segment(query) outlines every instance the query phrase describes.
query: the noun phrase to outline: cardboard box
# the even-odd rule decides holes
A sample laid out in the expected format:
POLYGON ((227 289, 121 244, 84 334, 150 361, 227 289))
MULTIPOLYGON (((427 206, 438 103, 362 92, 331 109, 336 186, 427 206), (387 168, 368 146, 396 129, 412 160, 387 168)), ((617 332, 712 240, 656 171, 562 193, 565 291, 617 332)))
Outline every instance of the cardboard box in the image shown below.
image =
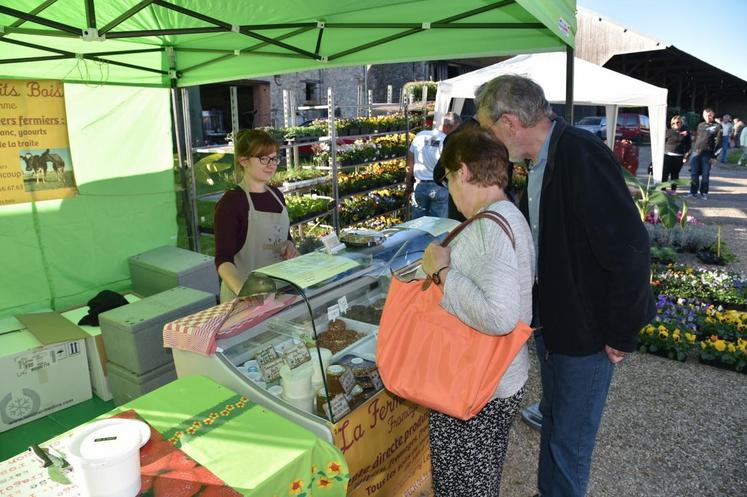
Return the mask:
POLYGON ((85 342, 86 334, 56 312, 41 312, 32 314, 26 314, 0 320, 0 412, 0 433, 92 398, 91 385, 88 369, 85 342))
POLYGON ((220 291, 219 279, 213 257, 172 246, 163 246, 130 257, 128 261, 133 288, 134 292, 144 296, 149 296, 179 286, 187 287, 203 291, 218 296, 220 291))
MULTIPOLYGON (((112 400, 113 397, 108 378, 107 364, 108 360, 100 327, 96 326, 78 325, 81 329, 89 335, 85 340, 85 344, 88 362, 89 373, 94 394, 105 401, 112 400)), ((85 306, 60 313, 64 317, 76 325, 79 320, 88 314, 89 306, 85 306)), ((124 294, 127 301, 131 303, 141 299, 133 294, 124 294)))

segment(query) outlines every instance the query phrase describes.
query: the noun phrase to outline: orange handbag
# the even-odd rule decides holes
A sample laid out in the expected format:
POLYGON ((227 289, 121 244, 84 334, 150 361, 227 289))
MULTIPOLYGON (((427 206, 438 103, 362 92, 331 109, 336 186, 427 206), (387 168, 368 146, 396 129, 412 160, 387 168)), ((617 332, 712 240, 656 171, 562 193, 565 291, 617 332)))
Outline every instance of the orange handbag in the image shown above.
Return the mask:
MULTIPOLYGON (((442 290, 436 285, 431 285, 429 280, 400 281, 395 273, 392 279, 381 318, 377 341, 376 361, 383 383, 389 391, 403 398, 453 417, 466 420, 476 416, 492 397, 503 375, 531 334, 532 328, 521 320, 509 334, 497 336, 482 333, 467 325, 441 307, 442 290)), ((455 228, 440 244, 445 247, 470 223, 482 218, 489 219, 499 224, 515 246, 514 238, 507 221, 498 213, 486 211, 474 216, 455 228)))

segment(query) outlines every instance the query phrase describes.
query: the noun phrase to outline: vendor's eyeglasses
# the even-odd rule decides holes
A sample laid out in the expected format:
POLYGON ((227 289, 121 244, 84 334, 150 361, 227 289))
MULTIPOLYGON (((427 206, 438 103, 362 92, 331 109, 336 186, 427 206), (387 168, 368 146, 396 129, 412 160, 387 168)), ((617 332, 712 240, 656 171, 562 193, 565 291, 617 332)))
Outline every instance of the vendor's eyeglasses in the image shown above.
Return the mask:
POLYGON ((281 161, 280 160, 277 156, 255 156, 259 161, 262 165, 269 165, 271 161, 273 164, 277 164, 281 161))

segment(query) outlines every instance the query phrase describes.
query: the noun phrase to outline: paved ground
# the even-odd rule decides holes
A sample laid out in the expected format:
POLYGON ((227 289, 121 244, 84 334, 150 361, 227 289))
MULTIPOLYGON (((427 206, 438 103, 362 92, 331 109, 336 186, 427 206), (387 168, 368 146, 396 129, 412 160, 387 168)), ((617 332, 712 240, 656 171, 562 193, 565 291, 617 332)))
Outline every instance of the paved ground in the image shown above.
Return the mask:
MULTIPOLYGON (((588 497, 715 497, 744 495, 747 482, 747 409, 743 406, 747 393, 747 376, 702 365, 692 358, 685 364, 644 354, 633 354, 625 359, 616 371, 595 450, 588 497)), ((747 168, 716 167, 711 176, 711 194, 708 201, 696 200, 690 202, 691 213, 704 223, 721 225, 723 239, 740 259, 728 267, 747 274, 747 168)), ((518 419, 512 429, 510 445, 503 475, 501 495, 505 497, 531 497, 536 491, 536 469, 539 435, 518 419)), ((541 394, 537 363, 533 354, 525 405, 537 402, 541 394)), ((690 175, 685 167, 682 176, 690 175)))

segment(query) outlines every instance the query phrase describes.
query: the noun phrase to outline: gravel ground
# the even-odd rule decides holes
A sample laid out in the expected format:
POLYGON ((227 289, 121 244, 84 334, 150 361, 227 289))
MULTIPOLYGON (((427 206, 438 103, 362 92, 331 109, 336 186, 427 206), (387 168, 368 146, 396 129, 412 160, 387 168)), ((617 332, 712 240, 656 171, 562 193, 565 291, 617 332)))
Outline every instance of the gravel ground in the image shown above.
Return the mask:
MULTIPOLYGON (((683 363, 644 354, 631 354, 617 367, 595 449, 588 497, 715 497, 745 495, 747 483, 747 409, 743 406, 747 393, 747 376, 699 364, 693 356, 683 363)), ((702 222, 721 226, 723 239, 739 259, 727 268, 747 274, 747 169, 719 166, 712 171, 709 201, 695 200, 689 202, 691 213, 702 222)), ((518 419, 514 424, 504 470, 501 493, 502 497, 531 497, 536 491, 536 474, 539 434, 518 419)), ((532 361, 525 405, 539 401, 541 393, 536 355, 532 352, 532 361)), ((700 266, 697 259, 687 256, 680 261, 700 266)), ((685 166, 682 177, 689 174, 685 166)))

